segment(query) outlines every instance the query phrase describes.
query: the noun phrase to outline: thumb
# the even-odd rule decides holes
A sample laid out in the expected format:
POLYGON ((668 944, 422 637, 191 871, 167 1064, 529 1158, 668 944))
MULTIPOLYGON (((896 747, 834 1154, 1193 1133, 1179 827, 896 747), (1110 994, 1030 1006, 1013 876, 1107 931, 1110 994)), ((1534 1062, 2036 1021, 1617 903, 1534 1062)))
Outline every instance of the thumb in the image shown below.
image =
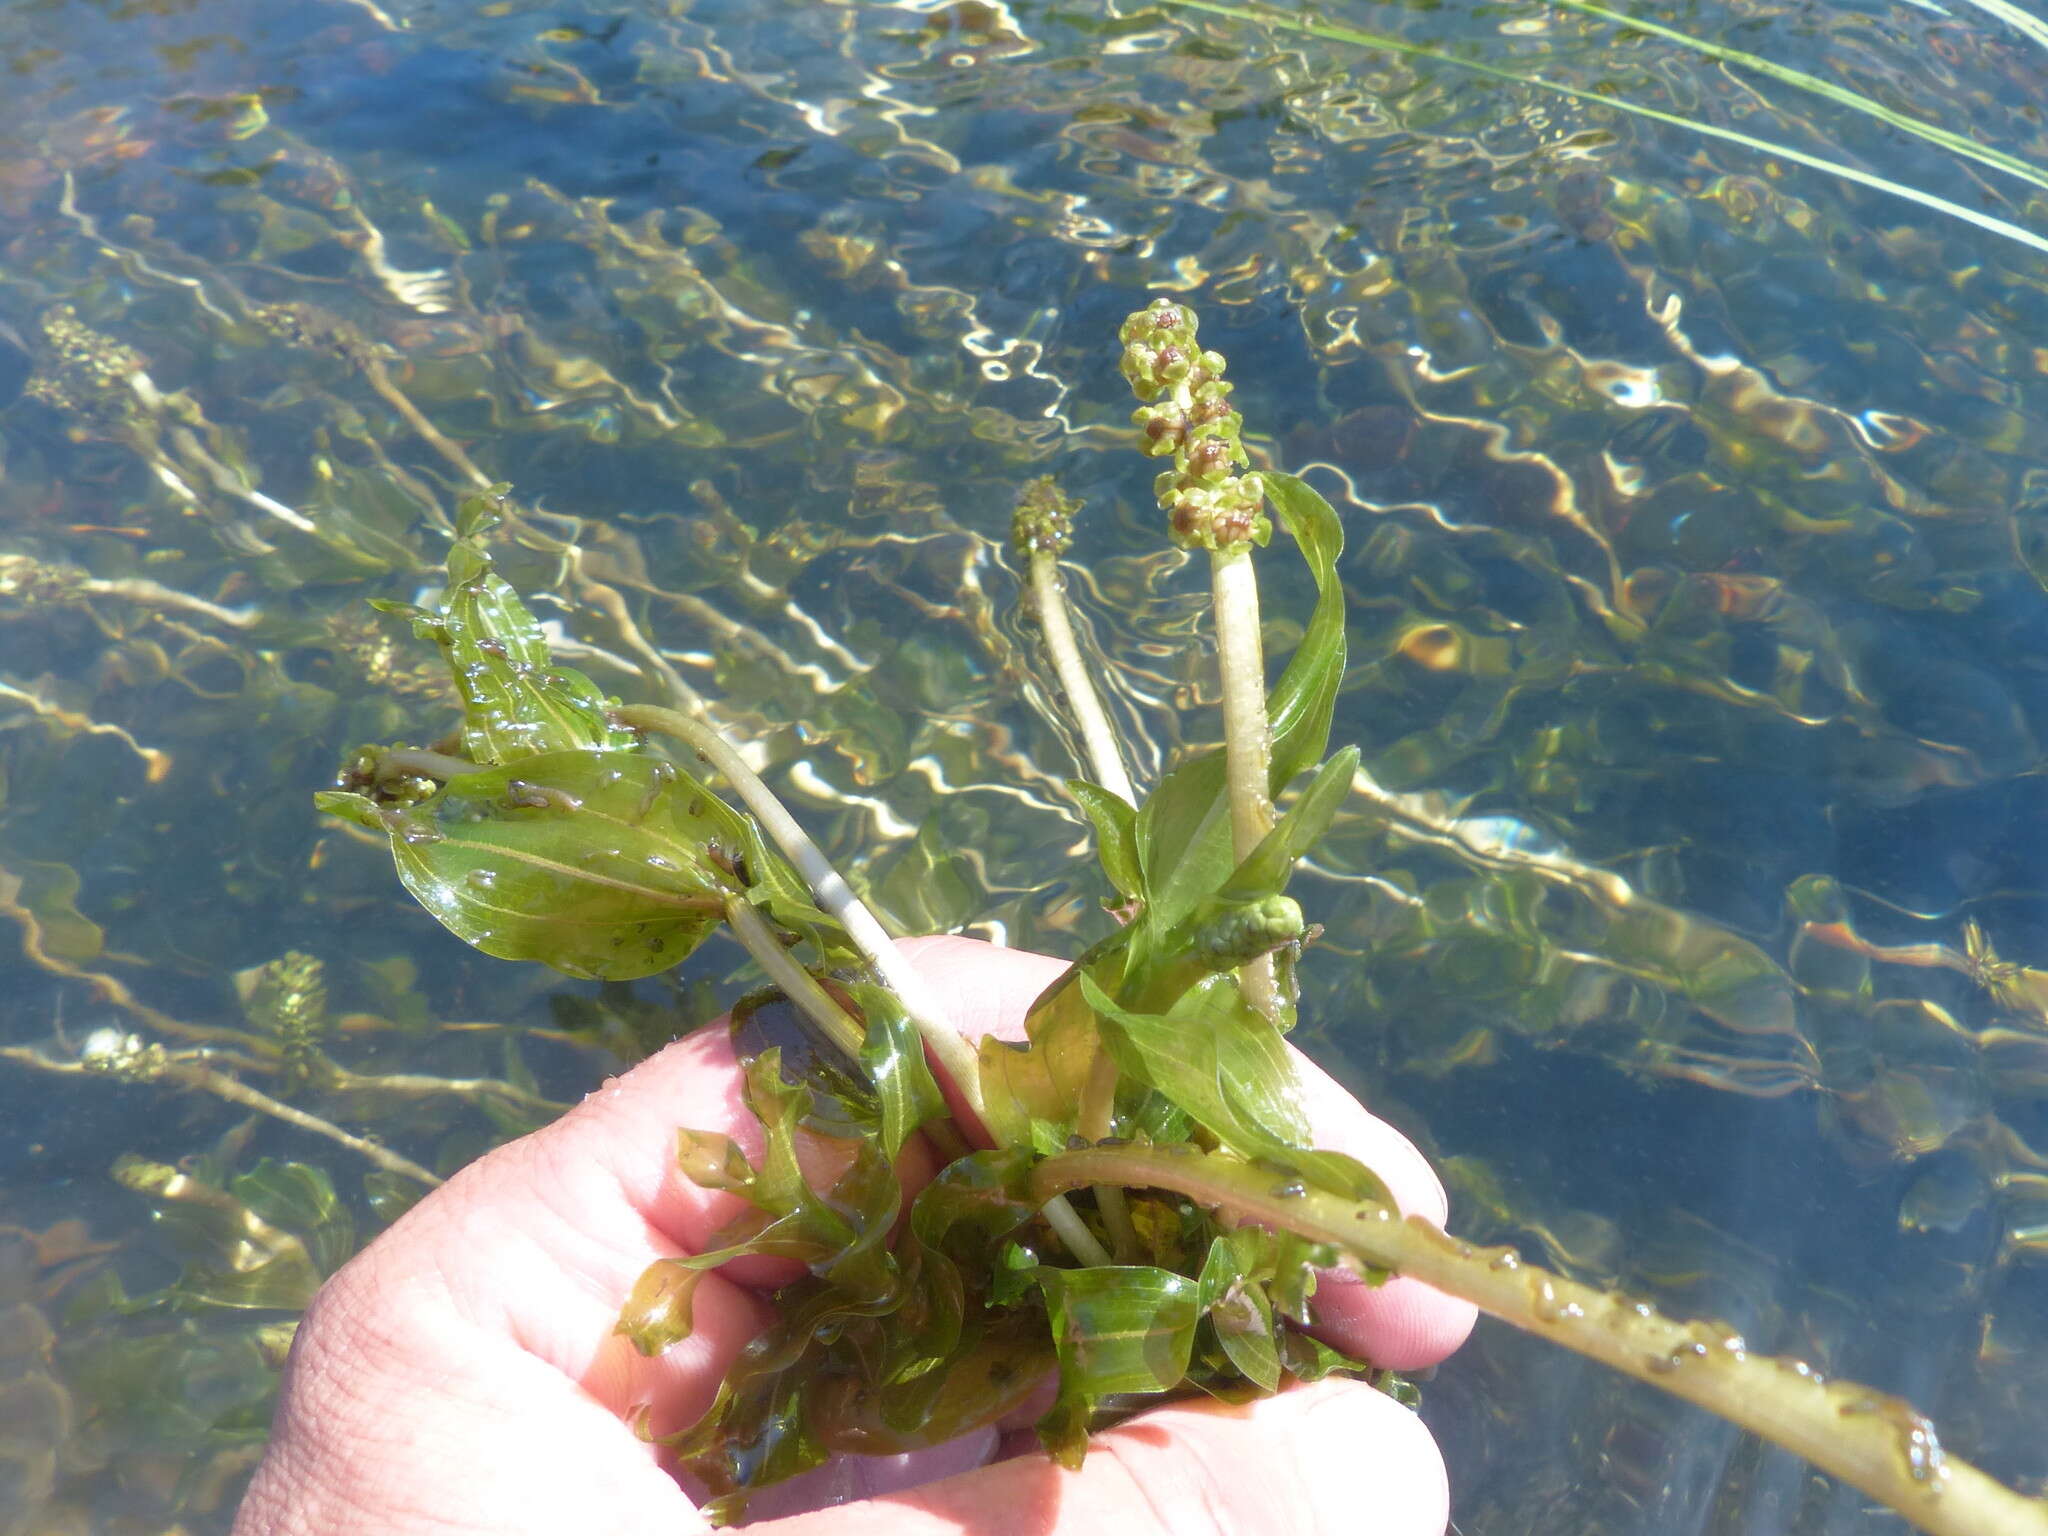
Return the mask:
POLYGON ((892 1495, 748 1527, 764 1536, 1126 1536, 1439 1536, 1448 1519, 1447 1485, 1440 1452, 1418 1418, 1384 1394, 1355 1381, 1332 1380, 1235 1407, 1203 1401, 1154 1410, 1093 1438, 1082 1468, 1071 1472, 1034 1452, 892 1495))

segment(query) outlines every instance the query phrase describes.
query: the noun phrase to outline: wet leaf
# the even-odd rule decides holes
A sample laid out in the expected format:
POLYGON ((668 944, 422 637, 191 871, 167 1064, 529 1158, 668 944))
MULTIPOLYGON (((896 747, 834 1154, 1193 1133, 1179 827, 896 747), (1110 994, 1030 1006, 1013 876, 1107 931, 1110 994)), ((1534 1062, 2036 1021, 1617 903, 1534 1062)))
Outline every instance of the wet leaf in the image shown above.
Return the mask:
POLYGON ((540 754, 577 749, 624 750, 637 742, 634 734, 609 723, 606 699, 589 679, 573 669, 554 667, 544 633, 514 589, 493 571, 485 537, 500 519, 505 487, 465 501, 458 517, 459 538, 450 548, 447 563, 448 583, 439 606, 432 609, 382 601, 372 603, 381 610, 412 619, 415 635, 437 644, 463 703, 462 743, 469 758, 483 767, 507 764, 540 754))
POLYGON ((105 942, 101 927, 80 913, 75 902, 82 884, 78 875, 68 864, 25 861, 11 867, 0 867, 0 914, 14 916, 29 929, 30 953, 70 965, 81 964, 98 958, 105 942))
POLYGON ((626 752, 565 751, 450 779, 433 797, 414 807, 384 810, 363 796, 336 791, 315 797, 321 809, 387 833, 401 878, 418 901, 458 937, 500 958, 542 961, 570 975, 625 980, 662 970, 680 961, 719 926, 731 878, 710 851, 742 845, 746 826, 737 812, 661 758, 626 752))
POLYGON ((1319 594, 1302 639, 1269 695, 1268 712, 1272 730, 1271 784, 1274 794, 1324 754, 1346 662, 1345 603, 1335 564, 1343 548, 1342 526, 1336 512, 1318 492, 1294 475, 1270 471, 1263 476, 1270 501, 1310 567, 1319 594))
MULTIPOLYGON (((1039 1127, 1057 1146, 1071 1132, 1076 1108, 1099 1051, 1095 1015, 1073 983, 1079 966, 1053 984, 1034 1004, 1026 1022, 1028 1047, 984 1035, 978 1047, 985 1110, 992 1135, 1004 1145, 1031 1145, 1039 1127)), ((1113 966, 1126 929, 1092 951, 1090 963, 1113 966)))
POLYGON ((1226 899, 1247 900, 1284 890, 1296 862, 1315 847, 1350 794, 1359 756, 1357 747, 1346 747, 1327 760, 1275 825, 1230 875, 1219 894, 1226 899))
POLYGON ((881 1145, 884 1156, 894 1162, 907 1138, 922 1125, 944 1117, 948 1108, 929 1067, 922 1042, 895 994, 877 985, 857 984, 848 989, 865 1019, 865 1037, 860 1058, 881 1108, 881 1145))
POLYGON ((228 1181, 228 1192, 262 1220, 299 1236, 307 1245, 314 1263, 322 1274, 331 1273, 355 1250, 354 1221, 339 1198, 328 1175, 319 1167, 299 1162, 278 1162, 265 1158, 251 1170, 228 1181))
POLYGON ((640 1273, 623 1307, 613 1332, 627 1337, 643 1356, 653 1357, 689 1337, 692 1330, 694 1293, 705 1273, 702 1268, 670 1261, 658 1261, 640 1273))
POLYGON ((1188 915, 1201 900, 1215 892, 1230 875, 1233 864, 1225 786, 1225 764, 1221 752, 1212 752, 1186 762, 1166 775, 1147 798, 1136 819, 1135 837, 1149 922, 1162 932, 1188 915))
POLYGON ((1281 1365, 1272 1306, 1251 1267, 1264 1244, 1257 1229, 1240 1229, 1242 1233, 1222 1233, 1212 1243, 1198 1280, 1197 1307, 1213 1328, 1228 1359, 1243 1375, 1268 1393, 1279 1389, 1281 1365))
POLYGON ((1096 1399, 1117 1393, 1164 1391, 1178 1384, 1186 1373, 1200 1311, 1197 1282, 1171 1271, 1147 1266, 1103 1266, 1069 1271, 1041 1266, 1033 1273, 1043 1293, 1060 1368, 1060 1396, 1039 1427, 1048 1451, 1069 1467, 1078 1465, 1085 1452, 1087 1412, 1096 1399))
POLYGON ((1128 802, 1100 785, 1081 779, 1068 779, 1067 788, 1089 818, 1095 830, 1098 859, 1113 889, 1122 897, 1128 899, 1143 895, 1144 882, 1137 844, 1137 812, 1128 802))
POLYGON ((1135 1013, 1122 1008, 1085 972, 1080 989, 1104 1022, 1103 1037, 1123 1073, 1163 1094, 1240 1155, 1299 1172, 1327 1189, 1359 1198, 1384 1198, 1384 1188, 1370 1171, 1343 1154, 1313 1149, 1292 1058, 1278 1031, 1245 1003, 1232 977, 1222 974, 1192 988, 1165 1014, 1135 1013))

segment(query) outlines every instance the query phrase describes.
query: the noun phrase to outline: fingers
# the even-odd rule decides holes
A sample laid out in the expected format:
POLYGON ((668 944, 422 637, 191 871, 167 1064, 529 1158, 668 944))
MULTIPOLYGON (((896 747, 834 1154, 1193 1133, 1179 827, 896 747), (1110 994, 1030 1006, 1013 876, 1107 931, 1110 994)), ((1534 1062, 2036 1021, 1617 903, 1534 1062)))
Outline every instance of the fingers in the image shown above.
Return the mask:
MULTIPOLYGON (((1331 1344, 1395 1370, 1417 1370, 1445 1358, 1463 1343, 1477 1319, 1474 1307, 1403 1276, 1371 1288, 1344 1272, 1325 1272, 1316 1297, 1317 1334, 1331 1344)), ((954 1022, 965 1035, 1021 1039, 1030 1005, 1067 967, 1049 957, 992 946, 972 939, 949 936, 904 941, 903 947, 951 1011, 954 1022)), ((1441 1227, 1448 1209, 1444 1188, 1422 1154, 1401 1133, 1366 1112, 1355 1098, 1312 1061, 1296 1051, 1295 1059, 1318 1144, 1354 1156, 1381 1177, 1403 1214, 1419 1214, 1441 1227)))
POLYGON ((675 1168, 675 1129, 686 1124, 757 1136, 722 1030, 682 1040, 597 1091, 556 1123, 480 1158, 414 1208, 323 1287, 298 1335, 281 1399, 272 1453, 259 1474, 237 1531, 443 1528, 432 1522, 377 1525, 379 1507, 434 1514, 484 1493, 493 1515, 447 1529, 511 1532, 606 1528, 603 1509, 570 1507, 598 1485, 624 1528, 652 1529, 657 1509, 672 1528, 694 1516, 653 1448, 626 1430, 620 1420, 646 1404, 654 1434, 671 1433, 701 1416, 738 1352, 773 1316, 768 1301, 723 1275, 706 1275, 694 1295, 691 1337, 652 1359, 613 1332, 622 1299, 652 1262, 698 1251, 729 1212, 675 1168), (321 1518, 285 1528, 274 1521, 311 1511, 321 1518))
MULTIPOLYGON (((1475 1307, 1406 1276, 1394 1276, 1378 1286, 1369 1286, 1348 1271, 1324 1271, 1314 1299, 1315 1325, 1310 1331, 1332 1345, 1396 1371, 1415 1371, 1444 1359, 1462 1345, 1477 1321, 1475 1307)), ((1400 1133, 1364 1110, 1357 1100, 1307 1057, 1296 1055, 1308 1110, 1320 1146, 1349 1154, 1379 1175, 1402 1214, 1419 1215, 1441 1227, 1447 1217, 1447 1199, 1441 1182, 1418 1149, 1400 1133)))
POLYGON ((1449 1503, 1441 1456, 1420 1420, 1387 1397, 1357 1382, 1332 1381, 1296 1389, 1234 1409, 1204 1402, 1154 1410, 1095 1438, 1080 1470, 1068 1472, 1042 1456, 1028 1455, 860 1503, 748 1527, 762 1536, 958 1536, 962 1530, 1001 1531, 1006 1536, 1384 1536, 1442 1536, 1449 1503))

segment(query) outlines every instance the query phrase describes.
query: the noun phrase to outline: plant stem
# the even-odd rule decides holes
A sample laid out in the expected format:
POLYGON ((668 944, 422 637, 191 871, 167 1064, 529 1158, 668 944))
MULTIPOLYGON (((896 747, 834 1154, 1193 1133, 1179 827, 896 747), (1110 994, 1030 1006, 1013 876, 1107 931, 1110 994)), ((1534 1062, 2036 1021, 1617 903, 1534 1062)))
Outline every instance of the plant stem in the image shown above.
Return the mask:
MULTIPOLYGON (((1028 481, 1021 491, 1012 522, 1012 545, 1026 563, 1029 583, 1047 647, 1071 711, 1082 733, 1087 766, 1100 786, 1134 808, 1137 798, 1123 766, 1120 746, 1082 661, 1072 628, 1057 563, 1071 541, 1072 519, 1080 504, 1062 495, 1051 475, 1028 481)), ((1098 1140, 1113 1132, 1117 1067, 1106 1051, 1097 1051, 1077 1110, 1080 1134, 1098 1140)), ((1096 1191, 1097 1207, 1122 1262, 1132 1262, 1140 1251, 1121 1186, 1106 1186, 1096 1191)), ((1044 1208, 1074 1253, 1093 1265, 1111 1262, 1062 1197, 1044 1208)))
POLYGON ((395 777, 414 776, 443 781, 466 774, 486 771, 482 765, 447 754, 416 748, 394 748, 378 756, 376 770, 379 781, 387 781, 395 777))
MULTIPOLYGON (((1119 1071, 1109 1051, 1098 1046, 1078 1105, 1076 1129, 1079 1135, 1097 1142, 1114 1134, 1114 1100, 1119 1071)), ((1133 1263, 1141 1251, 1122 1185, 1110 1184, 1095 1188, 1096 1205, 1108 1230, 1120 1261, 1133 1263)))
POLYGON ((1043 1200, 1042 1213, 1072 1254, 1084 1264, 1091 1267, 1110 1266, 1116 1262, 1110 1252, 1104 1248, 1061 1192, 1052 1194, 1043 1200))
POLYGON ((1134 807, 1137 803, 1135 792, 1123 765, 1117 737, 1084 664, 1074 635, 1054 552, 1050 549, 1033 550, 1028 563, 1029 584, 1048 652, 1068 706, 1081 733, 1089 771, 1096 782, 1134 807))
POLYGON ((1108 1182, 1178 1191, 1208 1205, 1228 1205, 1245 1218, 1330 1244, 1369 1267, 1405 1274, 1475 1304, 1483 1311, 1694 1403, 1800 1456, 1876 1498, 1933 1536, 2048 1536, 2048 1502, 2028 1499, 1941 1450, 1932 1425, 1901 1399, 1846 1381, 1828 1381, 1800 1361, 1754 1354, 1725 1327, 1666 1319, 1647 1303, 1584 1285, 1522 1262, 1511 1248, 1478 1248, 1376 1202, 1356 1202, 1276 1178, 1235 1158, 1178 1147, 1127 1146, 1056 1154, 1033 1170, 1034 1196, 1108 1182))
POLYGON ((926 1045, 979 1118, 985 1120, 976 1052, 950 1024, 922 979, 899 954, 885 930, 780 801, 724 737, 705 721, 660 706, 628 705, 612 712, 624 726, 661 732, 684 742, 721 774, 811 888, 821 908, 840 924, 902 1003, 926 1045))
MULTIPOLYGON (((983 1126, 988 1124, 975 1049, 955 1030, 922 979, 897 950, 884 929, 768 787, 717 730, 705 722, 660 706, 632 705, 612 711, 621 725, 668 734, 692 748, 719 772, 812 889, 821 909, 838 921, 898 999, 931 1054, 983 1126)), ((1071 1250, 1088 1265, 1113 1262, 1062 1195, 1048 1198, 1044 1213, 1071 1250)))
MULTIPOLYGON (((1259 598, 1249 542, 1238 542, 1211 551, 1212 603, 1216 629, 1224 722, 1226 773, 1234 858, 1243 860, 1273 826, 1275 817, 1269 789, 1271 738, 1266 701, 1259 598)), ((1280 1021, 1284 1007, 1270 954, 1243 965, 1238 974, 1246 1000, 1266 1019, 1280 1021)))
POLYGON ((0 1058, 18 1061, 45 1071, 69 1074, 102 1075, 133 1083, 170 1082, 181 1087, 204 1091, 341 1145, 387 1171, 435 1188, 443 1181, 426 1168, 379 1143, 350 1133, 332 1122, 270 1096, 232 1076, 206 1065, 198 1053, 173 1053, 136 1035, 123 1036, 108 1028, 88 1038, 85 1056, 80 1062, 57 1062, 28 1047, 0 1047, 0 1058))
POLYGON ((859 1061, 865 1030, 831 997, 810 973, 793 959, 770 925, 743 895, 733 893, 725 899, 725 917, 735 936, 776 987, 838 1048, 854 1061, 859 1061))

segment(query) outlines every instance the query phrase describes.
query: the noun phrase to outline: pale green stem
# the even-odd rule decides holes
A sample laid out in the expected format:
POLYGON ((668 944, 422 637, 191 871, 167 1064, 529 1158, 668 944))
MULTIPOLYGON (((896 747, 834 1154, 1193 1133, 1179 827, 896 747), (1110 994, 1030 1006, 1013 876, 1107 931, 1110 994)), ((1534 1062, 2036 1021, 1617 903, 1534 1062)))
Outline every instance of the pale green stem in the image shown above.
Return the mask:
POLYGON ((1116 1260, 1100 1243, 1062 1193, 1054 1193, 1043 1201, 1042 1211, 1049 1223, 1074 1256, 1088 1267, 1113 1266, 1116 1260))
MULTIPOLYGON (((1275 815, 1270 795, 1271 739, 1266 700, 1259 600, 1250 543, 1239 543, 1211 552, 1212 597, 1221 680, 1227 787, 1234 857, 1241 862, 1274 825, 1275 815)), ((1238 974, 1246 1001, 1268 1020, 1280 1021, 1284 1008, 1270 954, 1242 966, 1238 974)))
POLYGON ((771 981, 850 1059, 858 1062, 863 1043, 864 1030, 787 951, 773 929, 745 897, 734 893, 726 898, 725 915, 734 935, 771 981))
MULTIPOLYGON (((1046 647, 1075 723, 1081 731, 1088 767, 1096 783, 1135 807, 1138 799, 1122 762, 1119 742, 1081 658, 1068 611, 1055 555, 1048 548, 1034 551, 1029 560, 1029 580, 1046 647)), ((1112 1058, 1104 1051, 1097 1056, 1079 1109, 1078 1132, 1094 1141, 1112 1134, 1117 1069, 1112 1058)), ((1097 1206, 1120 1258, 1129 1261, 1140 1252, 1123 1190, 1115 1185, 1096 1190, 1097 1206)))
MULTIPOLYGON (((1077 1133, 1091 1141, 1099 1141, 1114 1134, 1114 1100, 1118 1076, 1117 1064, 1107 1050, 1098 1048, 1081 1096, 1077 1114, 1077 1133)), ((1141 1251, 1122 1185, 1100 1185, 1094 1190, 1097 1206, 1121 1262, 1134 1262, 1141 1251)))
POLYGON ((821 909, 838 922, 901 1002, 922 1039, 977 1115, 986 1123, 975 1050, 952 1026, 920 976, 897 951, 887 932, 774 794, 725 738, 709 723, 660 706, 631 705, 614 710, 615 719, 626 726, 659 731, 681 740, 722 775, 771 839, 812 889, 821 909))
MULTIPOLYGON (((924 981, 898 951, 885 930, 768 787, 723 736, 708 723, 660 706, 632 705, 614 710, 614 718, 627 727, 662 732, 682 741, 720 773, 810 887, 820 908, 841 925, 899 1001, 928 1049, 982 1125, 988 1124, 975 1050, 951 1024, 924 981)), ((1072 1252, 1089 1264, 1110 1264, 1111 1258, 1062 1196, 1055 1196, 1046 1203, 1045 1214, 1072 1252)))
POLYGON ((1903 1401, 1871 1388, 1824 1378, 1800 1361, 1754 1354, 1725 1327, 1666 1319, 1647 1303, 1587 1286, 1522 1262, 1511 1248, 1478 1248, 1376 1202, 1354 1202, 1275 1177, 1234 1159, 1177 1146, 1085 1149, 1048 1158, 1033 1173, 1034 1196, 1111 1181, 1177 1191, 1207 1205, 1227 1205, 1245 1218, 1332 1245, 1368 1267, 1408 1275, 1501 1319, 1690 1401, 1794 1453, 1884 1503, 1932 1536, 2048 1536, 2048 1502, 2026 1498, 1941 1450, 1932 1425, 1903 1401))
POLYGON ((1088 766, 1095 782, 1133 806, 1137 804, 1135 792, 1123 765, 1118 739, 1083 662, 1071 624, 1055 555, 1049 550, 1037 550, 1029 559, 1029 581, 1048 653, 1082 739, 1088 766))

